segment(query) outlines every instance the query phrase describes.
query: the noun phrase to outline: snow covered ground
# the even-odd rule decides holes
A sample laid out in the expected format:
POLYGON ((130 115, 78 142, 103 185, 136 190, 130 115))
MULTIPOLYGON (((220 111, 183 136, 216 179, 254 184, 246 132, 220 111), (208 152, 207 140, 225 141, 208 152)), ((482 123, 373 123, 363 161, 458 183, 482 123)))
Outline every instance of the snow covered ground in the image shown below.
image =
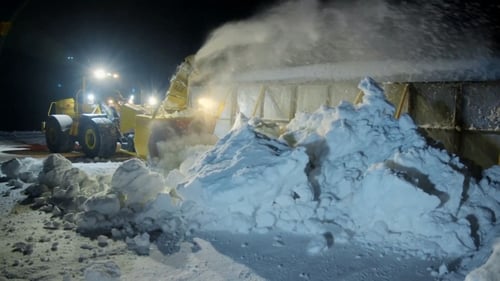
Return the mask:
POLYGON ((500 245, 496 241, 500 231, 497 219, 500 214, 500 167, 494 166, 479 175, 473 174, 459 158, 427 143, 409 116, 393 119, 394 107, 386 101, 383 92, 372 79, 362 79, 359 86, 365 93, 363 101, 359 106, 344 101, 334 108, 323 107, 310 114, 298 114, 283 134, 275 135, 272 127, 258 120, 240 116, 233 129, 213 146, 186 147, 181 153, 188 157, 178 168, 168 171, 136 159, 119 162, 73 163, 57 154, 44 158, 15 158, 1 163, 5 182, 0 185, 2 197, 0 279, 41 280, 404 280, 500 280, 500 245))

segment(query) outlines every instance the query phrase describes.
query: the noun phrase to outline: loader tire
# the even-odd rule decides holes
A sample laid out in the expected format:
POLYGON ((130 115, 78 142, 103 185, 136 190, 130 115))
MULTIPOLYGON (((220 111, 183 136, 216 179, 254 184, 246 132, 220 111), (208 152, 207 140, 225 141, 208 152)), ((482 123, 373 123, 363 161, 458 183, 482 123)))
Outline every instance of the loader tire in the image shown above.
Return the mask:
MULTIPOLYGON (((49 116, 45 126, 45 134, 46 144, 50 152, 55 153, 63 153, 72 151, 74 145, 74 141, 69 133, 71 125, 71 121, 65 120, 68 119, 64 117, 53 116, 49 116), (68 123, 69 121, 69 126, 64 123, 68 123)), ((69 120, 72 119, 68 116, 69 120)))
POLYGON ((80 134, 79 137, 79 142, 85 155, 91 158, 97 157, 104 158, 108 158, 116 152, 117 142, 117 132, 115 126, 112 121, 106 118, 96 118, 90 119, 83 119, 79 129, 80 134))

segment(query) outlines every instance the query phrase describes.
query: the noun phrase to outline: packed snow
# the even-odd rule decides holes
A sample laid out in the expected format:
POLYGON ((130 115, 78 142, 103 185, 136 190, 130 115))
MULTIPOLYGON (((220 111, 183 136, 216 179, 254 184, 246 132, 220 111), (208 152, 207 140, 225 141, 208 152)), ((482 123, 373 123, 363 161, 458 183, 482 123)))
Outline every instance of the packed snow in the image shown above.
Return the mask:
MULTIPOLYGON (((483 171, 482 175, 473 175, 459 157, 431 145, 417 131, 413 120, 407 115, 394 119, 395 108, 385 99, 384 91, 370 78, 364 78, 358 86, 364 93, 363 102, 356 105, 344 101, 335 107, 322 107, 312 113, 299 113, 280 134, 261 120, 240 115, 233 128, 213 146, 189 147, 186 160, 177 168, 167 172, 135 158, 119 163, 73 163, 56 153, 44 159, 17 158, 2 163, 1 170, 11 185, 26 185, 22 192, 32 200, 32 207, 47 212, 60 219, 47 222, 51 228, 57 223, 84 235, 96 238, 100 245, 107 245, 110 239, 124 242, 128 249, 140 256, 151 255, 153 241, 166 256, 182 252, 185 241, 206 249, 211 246, 200 236, 239 241, 240 236, 271 240, 273 247, 283 247, 289 241, 298 241, 294 250, 282 250, 301 257, 302 261, 312 269, 319 264, 335 264, 332 257, 350 248, 376 253, 381 260, 386 255, 401 255, 407 259, 431 262, 439 266, 424 270, 424 276, 405 276, 406 280, 498 280, 500 247, 496 240, 500 232, 496 219, 500 214, 500 166, 495 166, 483 171)), ((84 270, 84 280, 118 280, 123 277, 116 263, 94 263, 84 270)), ((289 277, 282 269, 276 273, 262 272, 265 279, 320 279, 326 276, 342 276, 340 271, 331 269, 318 278, 311 272, 289 277)), ((392 276, 365 273, 374 280, 396 280, 397 270, 392 270, 392 276)), ((361 280, 368 277, 354 274, 342 280, 361 280)), ((249 246, 248 241, 242 240, 239 251, 249 246)), ((250 274, 250 280, 259 280, 259 276, 250 274)), ((218 276, 224 281, 231 278, 218 276)), ((213 238, 212 245, 219 243, 213 238)), ((276 253, 283 260, 290 261, 276 253)))

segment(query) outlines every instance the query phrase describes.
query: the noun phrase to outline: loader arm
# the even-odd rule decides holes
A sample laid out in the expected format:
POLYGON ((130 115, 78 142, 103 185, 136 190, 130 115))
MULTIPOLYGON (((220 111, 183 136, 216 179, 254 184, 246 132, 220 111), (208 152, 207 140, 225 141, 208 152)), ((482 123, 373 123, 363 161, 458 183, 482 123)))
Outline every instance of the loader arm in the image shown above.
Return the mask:
POLYGON ((172 77, 170 81, 170 85, 165 98, 160 106, 168 113, 179 111, 187 109, 188 105, 188 91, 189 77, 193 70, 193 66, 194 56, 188 56, 177 68, 176 73, 172 77))

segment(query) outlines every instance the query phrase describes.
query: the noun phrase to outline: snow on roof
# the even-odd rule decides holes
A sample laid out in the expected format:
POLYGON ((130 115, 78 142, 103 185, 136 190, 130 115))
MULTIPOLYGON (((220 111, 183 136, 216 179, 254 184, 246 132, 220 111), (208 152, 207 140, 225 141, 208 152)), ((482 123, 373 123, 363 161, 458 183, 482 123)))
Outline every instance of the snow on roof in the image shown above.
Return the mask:
POLYGON ((432 61, 412 61, 394 60, 372 61, 361 61, 330 63, 298 66, 282 68, 255 70, 235 74, 235 80, 240 83, 263 82, 277 82, 300 83, 319 81, 349 81, 358 80, 366 76, 372 77, 378 81, 397 82, 425 82, 448 81, 479 81, 496 80, 500 79, 500 59, 469 59, 453 60, 440 59, 432 61))

